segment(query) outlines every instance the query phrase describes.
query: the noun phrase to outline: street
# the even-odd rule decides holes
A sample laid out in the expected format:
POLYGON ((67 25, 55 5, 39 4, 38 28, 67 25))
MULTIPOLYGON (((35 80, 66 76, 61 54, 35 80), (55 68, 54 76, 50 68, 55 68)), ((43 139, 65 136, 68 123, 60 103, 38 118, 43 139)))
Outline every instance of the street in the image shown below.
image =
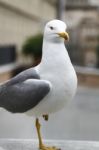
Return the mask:
MULTIPOLYGON (((99 140, 99 88, 93 89, 95 88, 79 87, 78 86, 78 90, 75 99, 63 110, 55 114, 49 116, 49 121, 47 122, 42 119, 41 120, 43 137, 49 139, 59 139, 64 140, 68 139, 69 140, 99 140)), ((0 138, 20 138, 24 139, 24 138, 28 139, 33 138, 37 138, 37 136, 35 126, 35 122, 34 118, 31 117, 31 118, 23 114, 14 114, 14 115, 6 111, 1 109, 0 112, 0 138)))

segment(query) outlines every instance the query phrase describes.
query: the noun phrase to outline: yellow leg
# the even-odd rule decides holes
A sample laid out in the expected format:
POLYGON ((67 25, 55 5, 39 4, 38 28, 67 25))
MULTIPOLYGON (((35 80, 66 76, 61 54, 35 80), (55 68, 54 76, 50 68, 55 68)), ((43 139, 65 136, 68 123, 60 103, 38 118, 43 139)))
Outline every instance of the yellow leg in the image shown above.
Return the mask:
POLYGON ((57 147, 50 147, 46 146, 43 144, 41 135, 40 130, 41 124, 40 126, 39 120, 40 119, 36 118, 36 127, 39 141, 39 149, 42 150, 61 150, 56 148, 57 147))

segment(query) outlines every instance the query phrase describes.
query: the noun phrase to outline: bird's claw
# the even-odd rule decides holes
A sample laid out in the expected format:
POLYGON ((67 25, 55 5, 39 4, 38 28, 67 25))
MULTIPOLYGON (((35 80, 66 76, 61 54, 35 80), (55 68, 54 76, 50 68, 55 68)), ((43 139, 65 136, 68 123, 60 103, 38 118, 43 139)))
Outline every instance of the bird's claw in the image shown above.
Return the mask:
POLYGON ((49 117, 47 114, 44 114, 43 117, 45 121, 48 121, 49 117))
POLYGON ((40 147, 40 150, 62 150, 60 148, 56 148, 54 145, 53 147, 45 146, 44 145, 40 147))

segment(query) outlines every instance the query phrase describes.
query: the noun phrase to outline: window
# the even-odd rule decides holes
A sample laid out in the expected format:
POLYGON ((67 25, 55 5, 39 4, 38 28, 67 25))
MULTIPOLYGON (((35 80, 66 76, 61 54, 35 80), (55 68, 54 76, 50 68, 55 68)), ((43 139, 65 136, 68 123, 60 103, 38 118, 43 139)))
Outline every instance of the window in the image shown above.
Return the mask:
POLYGON ((3 65, 15 62, 16 58, 16 49, 15 45, 3 45, 5 46, 0 46, 0 65, 3 65))

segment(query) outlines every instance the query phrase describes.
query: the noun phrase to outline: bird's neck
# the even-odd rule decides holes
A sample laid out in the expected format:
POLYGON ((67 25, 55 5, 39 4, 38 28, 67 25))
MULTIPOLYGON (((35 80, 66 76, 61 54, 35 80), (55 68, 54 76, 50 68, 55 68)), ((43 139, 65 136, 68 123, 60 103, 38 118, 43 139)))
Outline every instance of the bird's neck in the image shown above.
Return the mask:
POLYGON ((51 66, 51 62, 52 62, 54 66, 54 63, 58 65, 58 64, 62 64, 62 62, 67 61, 65 60, 70 61, 68 54, 68 53, 63 42, 61 43, 54 43, 45 41, 44 40, 43 45, 42 59, 41 64, 45 65, 44 64, 48 65, 49 63, 51 66))

